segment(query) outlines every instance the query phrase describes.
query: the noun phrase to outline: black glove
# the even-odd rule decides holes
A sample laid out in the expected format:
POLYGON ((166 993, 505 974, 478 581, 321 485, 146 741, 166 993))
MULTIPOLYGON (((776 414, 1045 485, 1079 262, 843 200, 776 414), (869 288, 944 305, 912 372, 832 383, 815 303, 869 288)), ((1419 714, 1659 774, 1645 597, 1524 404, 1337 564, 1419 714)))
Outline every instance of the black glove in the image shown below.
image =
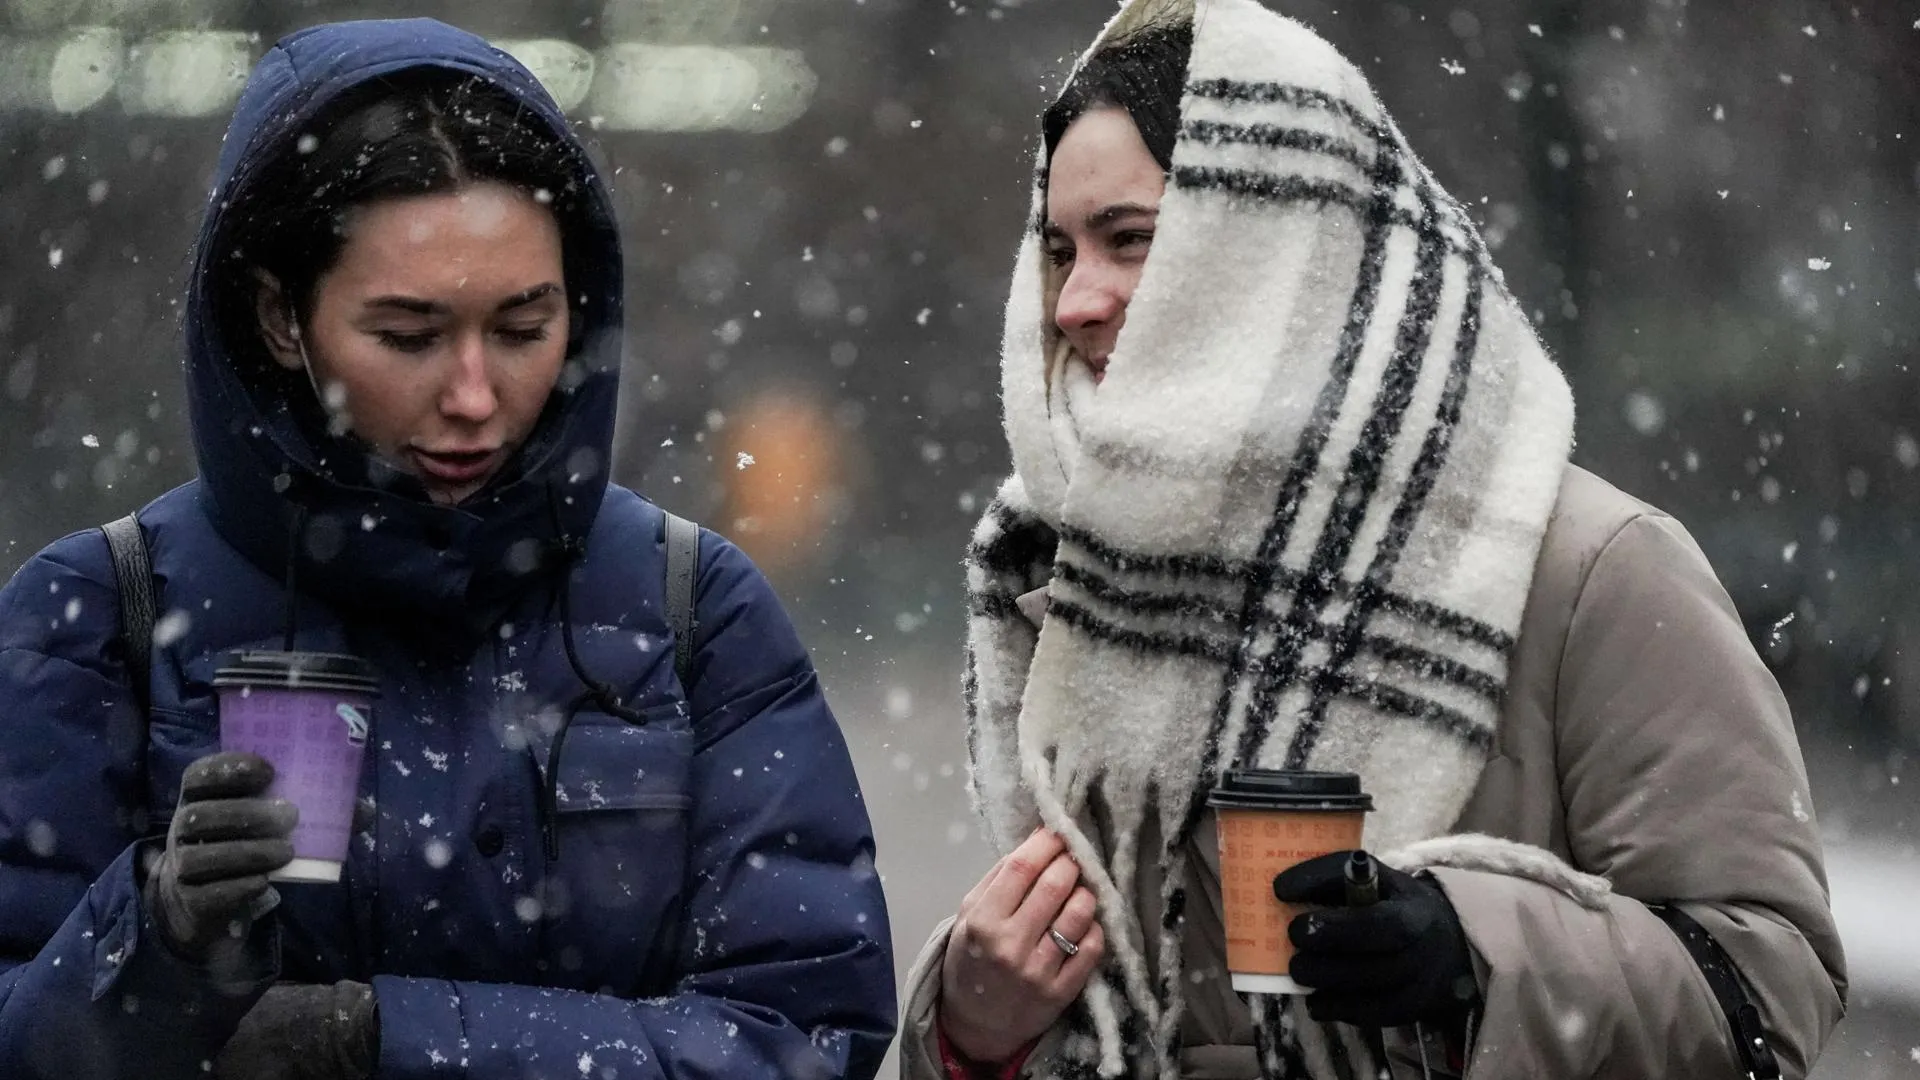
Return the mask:
POLYGON ((1274 895, 1284 903, 1322 907, 1293 918, 1288 935, 1296 950, 1288 972, 1294 980, 1316 991, 1305 998, 1313 1020, 1379 1028, 1458 1019, 1473 1007, 1479 995, 1469 947, 1457 913, 1435 881, 1401 872, 1376 861, 1379 901, 1365 907, 1347 907, 1345 866, 1352 852, 1341 852, 1310 859, 1274 877, 1274 895))
POLYGON ((289 838, 299 816, 295 807, 284 800, 260 797, 275 777, 273 768, 265 759, 246 753, 218 753, 198 760, 187 768, 164 851, 148 870, 142 898, 166 942, 179 956, 204 960, 210 947, 221 940, 242 938, 254 920, 269 911, 275 898, 265 875, 288 864, 295 855, 289 838))
POLYGON ((369 1080, 377 1064, 379 1027, 375 999, 370 985, 344 980, 330 985, 280 984, 270 988, 244 1018, 213 1064, 213 1080, 369 1080))

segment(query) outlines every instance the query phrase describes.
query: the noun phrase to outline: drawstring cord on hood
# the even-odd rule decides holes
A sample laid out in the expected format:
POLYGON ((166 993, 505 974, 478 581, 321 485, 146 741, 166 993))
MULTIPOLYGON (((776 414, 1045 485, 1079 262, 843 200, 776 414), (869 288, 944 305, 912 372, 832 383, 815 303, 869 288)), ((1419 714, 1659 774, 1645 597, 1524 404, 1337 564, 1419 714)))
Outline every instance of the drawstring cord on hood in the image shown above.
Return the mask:
POLYGON ((559 581, 555 592, 564 651, 573 673, 587 689, 571 701, 549 747, 540 809, 543 850, 548 861, 557 861, 559 857, 557 826, 559 789, 558 772, 562 749, 569 730, 582 709, 591 705, 629 725, 640 726, 646 722, 639 712, 626 705, 609 684, 593 677, 580 657, 574 635, 570 596, 573 570, 587 553, 585 541, 565 534, 560 508, 560 495, 551 484, 548 491, 550 509, 559 539, 555 545, 559 560, 559 581))
POLYGON ((310 513, 304 505, 295 504, 294 520, 289 532, 289 538, 283 604, 284 631, 283 636, 283 652, 294 652, 298 625, 298 569, 301 545, 310 513))

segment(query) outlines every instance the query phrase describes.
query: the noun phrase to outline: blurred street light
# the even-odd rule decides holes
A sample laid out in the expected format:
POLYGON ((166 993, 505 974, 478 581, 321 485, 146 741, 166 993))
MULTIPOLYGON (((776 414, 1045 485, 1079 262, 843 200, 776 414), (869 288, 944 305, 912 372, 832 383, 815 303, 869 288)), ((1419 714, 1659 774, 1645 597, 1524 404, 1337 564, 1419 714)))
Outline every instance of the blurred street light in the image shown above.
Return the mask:
POLYGON ((516 58, 538 78, 563 111, 571 112, 585 100, 593 84, 596 66, 594 56, 583 47, 561 39, 526 39, 495 42, 499 48, 516 58))
POLYGON ((0 109, 26 109, 72 114, 90 109, 110 94, 123 68, 127 51, 120 31, 102 27, 89 27, 54 37, 26 38, 0 38, 0 109))
POLYGON ((601 51, 589 106, 602 125, 613 130, 699 132, 729 129, 762 133, 778 130, 805 113, 819 80, 800 53, 789 49, 622 43, 601 51))
POLYGON ((1 0, 9 25, 28 31, 49 32, 72 26, 108 26, 125 31, 139 31, 165 28, 186 29, 205 29, 234 22, 241 16, 247 0, 1 0))
POLYGON ((174 31, 160 33, 135 44, 129 51, 119 91, 122 106, 129 115, 173 117, 211 117, 227 110, 237 99, 255 59, 258 35, 235 31, 174 31))
POLYGON ((759 6, 758 0, 608 0, 603 9, 601 24, 610 39, 665 44, 713 43, 723 40, 736 24, 742 21, 744 6, 759 6))

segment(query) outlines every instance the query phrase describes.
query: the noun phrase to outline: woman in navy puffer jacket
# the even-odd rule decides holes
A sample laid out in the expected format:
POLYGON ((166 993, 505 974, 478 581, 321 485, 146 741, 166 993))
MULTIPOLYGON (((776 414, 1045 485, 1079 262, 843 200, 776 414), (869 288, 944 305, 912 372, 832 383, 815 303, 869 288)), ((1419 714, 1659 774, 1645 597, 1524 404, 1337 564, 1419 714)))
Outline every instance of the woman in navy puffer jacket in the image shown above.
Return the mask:
POLYGON ((803 648, 762 576, 718 535, 700 538, 692 660, 682 681, 665 607, 663 512, 607 479, 621 345, 621 251, 605 186, 558 110, 525 68, 470 34, 420 20, 326 25, 284 39, 253 71, 227 136, 195 263, 186 325, 193 426, 201 477, 140 511, 160 618, 143 702, 119 632, 115 569, 100 531, 68 536, 29 561, 0 594, 0 1077, 498 1080, 526 1078, 871 1077, 896 1022, 889 935, 867 814, 844 742, 803 648), (264 794, 272 767, 247 755, 219 754, 213 674, 225 652, 286 647, 364 657, 382 674, 360 791, 376 808, 337 885, 266 884, 288 857, 292 809, 264 794))

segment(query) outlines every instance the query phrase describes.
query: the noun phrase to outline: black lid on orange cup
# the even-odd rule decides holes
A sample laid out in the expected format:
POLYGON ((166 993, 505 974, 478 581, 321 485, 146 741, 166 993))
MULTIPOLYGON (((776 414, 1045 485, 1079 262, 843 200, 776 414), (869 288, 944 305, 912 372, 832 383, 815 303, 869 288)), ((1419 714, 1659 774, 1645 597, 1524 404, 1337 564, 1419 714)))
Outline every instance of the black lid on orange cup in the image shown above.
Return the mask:
POLYGON ((1352 773, 1291 770, 1245 769, 1228 771, 1208 796, 1207 802, 1210 807, 1228 809, 1340 812, 1367 812, 1373 809, 1371 796, 1363 793, 1359 776, 1352 773))

